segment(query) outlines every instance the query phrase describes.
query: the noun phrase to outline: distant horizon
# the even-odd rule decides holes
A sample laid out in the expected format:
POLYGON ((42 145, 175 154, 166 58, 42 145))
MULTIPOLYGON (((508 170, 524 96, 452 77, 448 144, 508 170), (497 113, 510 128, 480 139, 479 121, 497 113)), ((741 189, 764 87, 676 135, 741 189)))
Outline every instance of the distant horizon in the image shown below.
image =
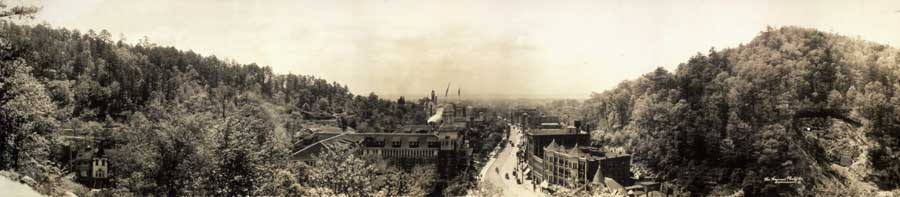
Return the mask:
MULTIPOLYGON (((559 99, 569 99, 584 100, 590 98, 590 93, 581 96, 575 95, 563 95, 541 94, 481 94, 463 95, 459 98, 455 95, 450 95, 444 98, 443 94, 437 95, 440 102, 443 99, 457 100, 460 98, 464 100, 517 100, 521 99, 530 100, 541 100, 548 99, 552 100, 559 99)), ((416 100, 429 97, 431 93, 427 94, 380 94, 377 92, 373 92, 381 98, 395 100, 400 98, 402 96, 408 101, 412 99, 416 100)), ((369 94, 360 94, 354 92, 354 94, 365 96, 369 94)))
POLYGON ((630 193, 652 196, 900 196, 900 47, 900 0, 839 1, 835 0, 569 0, 465 0, 443 1, 399 0, 265 0, 0 0, 0 142, 0 189, 0 196, 226 196, 617 196, 630 193))
POLYGON ((585 98, 612 88, 624 80, 636 78, 659 67, 672 71, 693 56, 714 49, 732 48, 749 42, 768 27, 799 26, 861 39, 891 46, 900 46, 900 1, 843 2, 839 1, 738 1, 728 2, 684 1, 576 1, 563 3, 537 0, 511 4, 502 2, 463 1, 429 3, 403 0, 385 1, 276 1, 257 2, 235 1, 182 1, 166 0, 108 1, 26 0, 44 8, 31 23, 47 23, 52 26, 81 30, 107 30, 117 39, 122 34, 131 44, 146 36, 151 42, 201 54, 234 60, 239 63, 269 66, 278 74, 296 73, 315 76, 347 85, 353 93, 363 95, 373 92, 380 95, 419 95, 422 90, 443 89, 449 81, 474 96, 564 97, 585 98))

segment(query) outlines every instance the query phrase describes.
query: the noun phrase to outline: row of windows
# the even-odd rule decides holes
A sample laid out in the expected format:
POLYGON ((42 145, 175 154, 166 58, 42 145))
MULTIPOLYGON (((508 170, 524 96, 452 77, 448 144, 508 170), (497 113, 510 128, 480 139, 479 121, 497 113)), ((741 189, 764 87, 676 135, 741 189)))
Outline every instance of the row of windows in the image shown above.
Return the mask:
POLYGON ((366 149, 368 150, 363 150, 363 154, 367 156, 372 155, 377 155, 391 157, 435 157, 439 154, 437 150, 416 150, 394 149, 389 149, 385 150, 381 149, 366 149))
POLYGON ((94 177, 97 178, 106 178, 107 173, 105 171, 97 170, 95 171, 94 172, 94 177))
POLYGON ((581 162, 577 161, 573 162, 562 158, 551 155, 548 155, 547 160, 549 162, 548 165, 552 165, 559 166, 576 169, 582 169, 586 166, 581 162))
MULTIPOLYGON (((368 142, 363 142, 365 143, 367 147, 384 147, 385 145, 385 141, 366 141, 368 142)), ((427 142, 428 144, 428 148, 438 148, 442 145, 448 145, 453 143, 448 141, 441 142, 437 142, 431 141, 432 142, 427 142)), ((409 147, 412 148, 418 148, 421 146, 420 145, 419 141, 410 141, 409 143, 409 147)), ((394 141, 391 143, 391 147, 397 148, 402 147, 402 142, 400 141, 394 141)))
POLYGON ((93 161, 93 165, 96 166, 106 166, 107 164, 106 160, 96 159, 94 160, 93 161))
POLYGON ((582 183, 585 178, 583 174, 586 169, 586 164, 578 161, 572 161, 568 160, 564 157, 560 157, 553 154, 548 154, 546 160, 547 162, 545 167, 547 170, 547 179, 549 183, 564 186, 576 186, 582 183))

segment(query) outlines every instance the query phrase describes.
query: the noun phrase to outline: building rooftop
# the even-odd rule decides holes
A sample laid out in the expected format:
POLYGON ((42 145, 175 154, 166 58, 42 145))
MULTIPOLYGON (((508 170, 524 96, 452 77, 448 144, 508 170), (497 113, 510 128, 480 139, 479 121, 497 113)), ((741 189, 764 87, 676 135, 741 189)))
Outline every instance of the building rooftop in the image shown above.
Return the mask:
POLYGON ((628 186, 624 188, 627 190, 636 190, 641 189, 641 190, 645 187, 641 185, 631 185, 633 186, 628 186))
POLYGON ((553 140, 550 145, 549 145, 544 148, 546 152, 555 152, 571 157, 576 157, 589 159, 594 160, 602 160, 623 157, 627 157, 631 155, 626 154, 608 154, 599 148, 595 147, 580 145, 576 144, 574 147, 568 148, 556 144, 553 140))
POLYGON ((559 124, 560 120, 559 117, 555 116, 542 116, 540 120, 541 123, 555 123, 559 124))
POLYGON ((526 133, 529 135, 566 135, 583 134, 587 134, 589 133, 583 131, 575 132, 574 131, 576 130, 572 129, 565 129, 559 128, 557 129, 536 129, 528 130, 526 133))
POLYGON ((386 148, 391 149, 395 148, 412 149, 424 149, 428 148, 428 142, 437 142, 446 137, 454 140, 458 137, 456 132, 430 132, 428 133, 345 133, 325 138, 312 144, 307 146, 300 150, 293 153, 292 157, 297 160, 308 160, 312 159, 314 155, 326 150, 345 149, 357 147, 360 145, 372 148, 386 148), (369 140, 376 143, 364 144, 365 140, 369 140), (370 146, 377 143, 380 146, 370 146), (399 142, 399 146, 396 145, 395 142, 399 142))
POLYGON ((558 123, 541 123, 540 128, 543 129, 558 129, 563 128, 561 127, 563 126, 558 123))
POLYGON ((585 147, 581 147, 577 144, 571 148, 566 148, 563 146, 557 145, 555 141, 552 141, 550 145, 549 145, 544 148, 546 152, 555 152, 572 157, 576 157, 589 159, 593 159, 597 158, 602 157, 602 152, 599 152, 599 149, 597 149, 597 153, 590 151, 594 149, 585 149, 585 147))
POLYGON ((347 144, 340 144, 347 142, 343 140, 335 140, 347 135, 346 133, 341 135, 332 136, 323 140, 318 141, 312 144, 307 146, 300 150, 292 154, 292 157, 297 160, 310 160, 315 156, 313 155, 326 150, 333 150, 339 146, 350 146, 347 144))

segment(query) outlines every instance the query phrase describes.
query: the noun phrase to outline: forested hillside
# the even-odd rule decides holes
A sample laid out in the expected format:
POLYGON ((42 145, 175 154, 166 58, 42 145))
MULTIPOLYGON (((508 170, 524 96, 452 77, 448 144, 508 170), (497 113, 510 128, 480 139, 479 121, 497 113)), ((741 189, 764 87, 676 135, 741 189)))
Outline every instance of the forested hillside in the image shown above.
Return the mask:
POLYGON ((345 85, 308 75, 274 74, 270 67, 239 63, 170 47, 156 45, 145 38, 132 45, 124 40, 113 40, 110 32, 89 30, 85 32, 46 25, 19 25, 3 19, 9 16, 33 13, 38 9, 20 10, 0 5, 0 68, 0 170, 13 171, 36 179, 36 189, 45 194, 60 195, 65 191, 84 192, 84 188, 72 183, 64 176, 75 171, 73 155, 95 148, 110 162, 110 186, 114 195, 283 195, 286 191, 301 192, 308 186, 296 181, 313 168, 297 166, 287 161, 292 149, 292 135, 318 120, 330 120, 345 128, 353 128, 360 132, 384 131, 404 123, 416 123, 426 120, 418 101, 393 101, 381 99, 376 95, 360 96, 352 94, 345 85))
POLYGON ((846 192, 860 192, 896 189, 900 183, 900 136, 900 50, 884 45, 805 28, 786 27, 764 31, 746 45, 720 50, 711 49, 708 54, 699 54, 678 66, 674 73, 660 68, 637 79, 623 82, 614 89, 592 95, 585 103, 583 113, 599 129, 606 146, 621 147, 633 153, 636 161, 661 178, 678 182, 691 191, 704 192, 740 189, 750 193, 780 193, 809 194, 814 191, 839 190, 846 192), (764 181, 765 177, 782 178, 790 176, 803 177, 803 184, 773 184, 764 181))
MULTIPOLYGON (((32 27, 3 23, 4 43, 7 50, 5 59, 10 62, 17 61, 31 68, 30 72, 35 79, 46 83, 46 88, 54 100, 63 104, 63 108, 70 107, 62 118, 76 118, 101 121, 110 118, 117 120, 127 117, 129 113, 143 109, 155 99, 161 101, 172 101, 185 92, 178 90, 195 86, 206 92, 215 94, 220 98, 234 96, 240 93, 253 93, 274 104, 289 106, 293 110, 311 111, 333 113, 348 113, 367 117, 374 116, 372 109, 388 109, 394 102, 382 100, 373 94, 368 97, 353 96, 346 86, 308 75, 274 74, 269 66, 264 67, 253 64, 241 64, 211 56, 202 56, 191 51, 184 51, 171 47, 158 46, 142 38, 137 45, 128 44, 123 40, 113 41, 110 33, 104 30, 98 33, 92 30, 82 33, 77 30, 53 28, 45 24, 32 27)), ((385 114, 395 116, 397 112, 381 111, 385 114)))

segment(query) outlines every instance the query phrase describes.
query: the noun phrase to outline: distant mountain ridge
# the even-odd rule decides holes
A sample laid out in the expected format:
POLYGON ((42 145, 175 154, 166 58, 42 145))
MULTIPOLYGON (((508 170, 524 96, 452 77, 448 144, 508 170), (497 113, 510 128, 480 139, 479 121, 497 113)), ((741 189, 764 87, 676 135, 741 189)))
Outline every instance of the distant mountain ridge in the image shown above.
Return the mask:
MULTIPOLYGON (((590 97, 582 95, 554 94, 463 94, 460 98, 455 95, 448 96, 450 100, 455 100, 460 99, 467 100, 487 100, 498 99, 502 100, 507 99, 544 99, 548 100, 561 99, 586 99, 590 97)), ((382 97, 388 99, 396 99, 402 96, 408 99, 411 98, 423 98, 429 96, 426 94, 416 94, 412 93, 408 94, 403 94, 389 93, 387 94, 382 94, 382 97)), ((442 94, 439 98, 443 98, 442 94)))

